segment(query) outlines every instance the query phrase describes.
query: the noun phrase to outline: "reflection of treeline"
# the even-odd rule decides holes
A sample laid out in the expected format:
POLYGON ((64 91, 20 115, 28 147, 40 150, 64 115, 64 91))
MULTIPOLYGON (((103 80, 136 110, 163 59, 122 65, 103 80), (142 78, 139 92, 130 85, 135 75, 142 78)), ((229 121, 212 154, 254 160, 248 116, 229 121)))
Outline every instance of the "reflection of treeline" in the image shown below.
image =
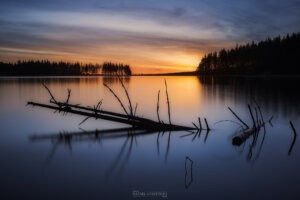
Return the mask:
POLYGON ((267 40, 256 43, 255 42, 249 43, 227 50, 223 49, 218 52, 208 53, 201 61, 197 69, 200 74, 292 74, 299 73, 299 69, 300 33, 295 33, 297 34, 287 35, 282 38, 279 36, 272 39, 268 38, 267 40))
POLYGON ((95 64, 82 64, 78 62, 73 63, 60 61, 61 62, 51 62, 47 60, 37 61, 30 60, 28 61, 19 61, 15 63, 6 63, 0 62, 0 76, 63 76, 92 75, 96 75, 101 73, 101 67, 103 74, 114 75, 131 75, 131 70, 129 65, 118 64, 108 63, 103 63, 103 65, 95 64))
POLYGON ((130 76, 131 74, 132 73, 129 65, 125 65, 121 63, 119 64, 117 64, 109 62, 105 62, 104 64, 103 62, 102 69, 102 73, 106 75, 126 75, 130 76))

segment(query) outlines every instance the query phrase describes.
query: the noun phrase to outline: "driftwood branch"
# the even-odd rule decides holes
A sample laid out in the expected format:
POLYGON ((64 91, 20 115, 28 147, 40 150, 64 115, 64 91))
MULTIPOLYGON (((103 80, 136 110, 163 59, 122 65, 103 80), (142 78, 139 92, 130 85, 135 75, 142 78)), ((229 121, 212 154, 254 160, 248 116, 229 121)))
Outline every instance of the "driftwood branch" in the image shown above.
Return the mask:
POLYGON ((247 128, 245 129, 249 129, 249 126, 236 114, 228 105, 228 108, 237 119, 247 128))
MULTIPOLYGON (((266 122, 263 122, 263 123, 257 126, 250 129, 250 128, 246 130, 244 130, 243 129, 242 134, 239 135, 234 137, 232 140, 232 144, 235 145, 239 146, 240 145, 245 141, 253 134, 258 133, 261 127, 265 126, 266 122)), ((272 117, 271 117, 268 122, 270 121, 272 117)))
POLYGON ((160 123, 161 122, 159 112, 159 108, 160 94, 160 90, 158 91, 157 100, 157 110, 156 108, 158 121, 160 123))
POLYGON ((125 92, 129 105, 130 116, 133 116, 134 114, 132 105, 130 97, 126 88, 121 78, 118 76, 118 78, 125 92))
POLYGON ((126 109, 124 105, 120 99, 116 94, 107 84, 103 83, 103 84, 107 89, 108 87, 108 89, 118 101, 121 106, 123 110, 126 114, 128 117, 129 115, 129 114, 126 109))
POLYGON ((53 100, 56 104, 57 102, 54 96, 48 87, 42 82, 41 83, 43 86, 48 92, 51 97, 50 101, 53 100))
POLYGON ((205 123, 207 128, 205 129, 208 131, 212 130, 210 129, 206 118, 204 118, 205 123))
POLYGON ((200 117, 198 117, 199 129, 202 130, 202 125, 200 117))
POLYGON ((167 100, 168 110, 169 124, 172 124, 171 121, 170 107, 170 103, 169 98, 167 84, 166 79, 163 81, 165 81, 165 85, 166 93, 167 100))

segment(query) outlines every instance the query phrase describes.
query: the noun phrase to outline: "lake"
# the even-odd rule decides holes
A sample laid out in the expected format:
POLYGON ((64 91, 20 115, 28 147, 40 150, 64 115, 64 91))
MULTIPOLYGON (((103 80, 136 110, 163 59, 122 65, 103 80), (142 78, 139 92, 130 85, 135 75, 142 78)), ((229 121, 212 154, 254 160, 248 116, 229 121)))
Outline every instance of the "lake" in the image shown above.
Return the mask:
POLYGON ((80 124, 86 117, 50 110, 45 108, 25 106, 30 101, 49 104, 50 96, 40 82, 44 82, 52 92, 57 100, 63 101, 67 100, 67 89, 71 89, 70 103, 93 107, 102 99, 101 109, 123 113, 121 106, 115 98, 103 84, 104 82, 111 87, 126 105, 128 105, 125 93, 118 79, 109 77, 58 77, 36 78, 0 78, 0 125, 1 129, 0 140, 1 199, 273 199, 300 199, 300 146, 300 141, 295 136, 289 122, 294 124, 297 133, 300 133, 300 108, 298 90, 299 78, 232 78, 184 76, 135 76, 122 79, 127 88, 133 105, 137 105, 137 115, 157 121, 157 96, 160 89, 160 119, 168 124, 168 112, 164 79, 167 82, 172 123, 193 127, 192 122, 198 125, 198 116, 205 128, 204 117, 208 121, 211 131, 191 132, 183 131, 159 132, 137 135, 125 132, 102 135, 89 134, 84 137, 74 137, 68 140, 50 139, 31 140, 31 136, 41 136, 79 133, 83 134, 95 131, 128 127, 127 125, 91 118, 80 124), (255 108, 259 103, 266 125, 256 134, 252 135, 240 146, 232 145, 232 139, 241 128, 238 121, 228 108, 236 112, 243 121, 252 126, 252 121, 247 104, 251 105, 255 117, 255 108), (266 121, 273 116, 271 123, 266 121))

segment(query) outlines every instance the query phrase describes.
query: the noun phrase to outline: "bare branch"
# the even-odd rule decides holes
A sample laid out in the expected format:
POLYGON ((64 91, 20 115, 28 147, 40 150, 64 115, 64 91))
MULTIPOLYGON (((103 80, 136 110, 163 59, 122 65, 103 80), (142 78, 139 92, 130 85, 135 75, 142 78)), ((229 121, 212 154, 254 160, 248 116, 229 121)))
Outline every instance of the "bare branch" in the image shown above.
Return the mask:
POLYGON ((69 101, 71 94, 71 89, 67 89, 68 93, 67 99, 65 103, 66 104, 70 103, 69 102, 69 101))
POLYGON ((200 117, 198 117, 199 129, 202 130, 202 126, 200 117))
POLYGON ((166 79, 164 79, 165 83, 166 93, 167 100, 168 110, 169 124, 171 124, 171 120, 170 109, 170 103, 168 93, 167 84, 166 79))
POLYGON ((136 116, 137 108, 138 108, 138 104, 137 102, 134 110, 134 115, 132 116, 136 116))
POLYGON ((120 99, 116 94, 107 84, 103 83, 104 86, 109 89, 109 90, 114 96, 118 101, 120 104, 122 108, 128 117, 129 115, 125 107, 120 99))
POLYGON ((133 109, 130 97, 126 88, 121 78, 120 77, 119 75, 118 77, 119 81, 120 81, 123 88, 126 94, 129 104, 130 115, 133 116, 133 109))
POLYGON ((206 124, 207 130, 206 128, 207 131, 211 130, 208 125, 207 119, 205 117, 204 120, 206 124))
POLYGON ((237 119, 248 129, 249 129, 249 126, 242 120, 240 118, 228 105, 228 108, 237 119))
POLYGON ((160 122, 159 109, 160 93, 160 90, 158 91, 157 102, 157 116, 159 124, 161 121, 160 122))
POLYGON ((42 85, 43 85, 50 95, 51 97, 50 102, 52 100, 57 104, 58 103, 55 98, 53 94, 52 94, 50 90, 44 83, 40 81, 42 85))

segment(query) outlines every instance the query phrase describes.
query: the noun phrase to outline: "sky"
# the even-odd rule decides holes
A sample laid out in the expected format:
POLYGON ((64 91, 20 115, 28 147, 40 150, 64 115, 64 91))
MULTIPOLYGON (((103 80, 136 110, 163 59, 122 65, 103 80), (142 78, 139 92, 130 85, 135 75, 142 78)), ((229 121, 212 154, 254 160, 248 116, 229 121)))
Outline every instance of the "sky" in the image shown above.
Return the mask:
POLYGON ((231 47, 248 42, 263 40, 267 38, 300 31, 300 0, 152 0, 53 0, 49 1, 37 0, 0 0, 0 62, 13 62, 31 59, 37 60, 46 59, 53 61, 64 61, 88 63, 102 63, 106 61, 129 64, 133 69, 133 73, 157 73, 195 70, 205 53, 231 47))

